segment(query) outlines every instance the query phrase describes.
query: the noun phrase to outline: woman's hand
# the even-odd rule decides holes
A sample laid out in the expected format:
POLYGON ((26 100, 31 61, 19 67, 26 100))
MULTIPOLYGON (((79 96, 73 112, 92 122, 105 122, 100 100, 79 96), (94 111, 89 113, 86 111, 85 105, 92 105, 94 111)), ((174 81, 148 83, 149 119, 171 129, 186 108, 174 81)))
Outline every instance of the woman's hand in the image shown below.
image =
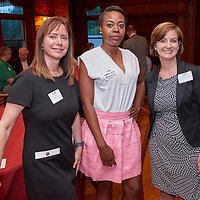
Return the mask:
POLYGON ((82 155, 82 146, 80 146, 76 148, 75 151, 75 160, 73 166, 73 168, 76 168, 76 174, 77 174, 79 169, 82 155))
POLYGON ((198 167, 198 171, 200 174, 200 154, 199 154, 197 162, 198 167))
POLYGON ((134 119, 136 119, 140 111, 140 106, 139 108, 133 107, 130 109, 129 116, 132 117, 134 119))
POLYGON ((113 150, 107 145, 102 146, 104 147, 99 147, 99 149, 100 157, 104 166, 112 167, 112 166, 117 164, 115 160, 115 156, 113 150))

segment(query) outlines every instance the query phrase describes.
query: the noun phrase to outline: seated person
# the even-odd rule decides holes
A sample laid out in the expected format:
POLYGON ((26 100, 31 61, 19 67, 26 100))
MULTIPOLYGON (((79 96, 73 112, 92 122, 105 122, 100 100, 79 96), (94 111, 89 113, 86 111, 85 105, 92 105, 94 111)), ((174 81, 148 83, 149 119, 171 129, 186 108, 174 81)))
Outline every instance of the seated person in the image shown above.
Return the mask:
POLYGON ((89 50, 94 48, 94 44, 90 42, 88 42, 85 47, 83 51, 84 52, 88 51, 89 50))
POLYGON ((25 48, 20 48, 18 51, 18 57, 14 59, 11 63, 11 64, 13 68, 16 73, 17 74, 21 73, 23 71, 28 68, 31 63, 29 59, 28 60, 29 51, 25 48))
POLYGON ((10 48, 5 46, 2 46, 0 50, 0 92, 3 93, 7 93, 9 88, 11 87, 11 84, 16 76, 16 74, 12 67, 8 62, 10 60, 12 53, 10 48))

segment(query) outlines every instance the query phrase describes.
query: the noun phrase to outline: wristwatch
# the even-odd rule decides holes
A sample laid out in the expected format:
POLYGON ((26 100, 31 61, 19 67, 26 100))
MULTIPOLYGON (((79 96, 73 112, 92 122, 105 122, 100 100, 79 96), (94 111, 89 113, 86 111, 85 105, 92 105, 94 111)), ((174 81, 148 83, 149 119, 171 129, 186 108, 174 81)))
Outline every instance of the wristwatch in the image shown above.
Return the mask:
POLYGON ((74 148, 81 147, 79 146, 83 147, 84 143, 83 141, 79 142, 75 143, 77 142, 73 143, 74 148))

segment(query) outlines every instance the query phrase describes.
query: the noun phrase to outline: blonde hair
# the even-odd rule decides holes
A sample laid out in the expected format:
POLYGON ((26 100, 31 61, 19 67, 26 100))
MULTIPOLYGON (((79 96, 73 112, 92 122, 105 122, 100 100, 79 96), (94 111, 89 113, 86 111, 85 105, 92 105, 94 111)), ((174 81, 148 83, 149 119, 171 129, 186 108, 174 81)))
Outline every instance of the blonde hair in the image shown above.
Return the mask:
POLYGON ((183 36, 182 32, 178 26, 171 22, 165 22, 157 25, 152 32, 151 36, 150 49, 150 54, 153 56, 158 56, 156 51, 155 49, 155 45, 156 43, 164 38, 168 31, 173 30, 175 30, 178 36, 179 48, 177 55, 181 54, 184 50, 183 41, 183 36))
POLYGON ((69 85, 73 85, 74 83, 74 77, 73 56, 73 41, 71 28, 69 23, 65 18, 56 16, 50 18, 43 22, 43 23, 39 29, 37 35, 36 39, 35 54, 33 61, 30 67, 30 69, 35 75, 42 76, 46 79, 54 80, 49 70, 45 61, 44 56, 43 48, 42 46, 44 37, 50 33, 53 30, 58 27, 58 29, 61 25, 65 26, 68 33, 69 43, 68 51, 67 51, 66 55, 62 58, 61 59, 59 64, 63 70, 67 75, 66 77, 69 77, 69 82, 68 80, 69 85))

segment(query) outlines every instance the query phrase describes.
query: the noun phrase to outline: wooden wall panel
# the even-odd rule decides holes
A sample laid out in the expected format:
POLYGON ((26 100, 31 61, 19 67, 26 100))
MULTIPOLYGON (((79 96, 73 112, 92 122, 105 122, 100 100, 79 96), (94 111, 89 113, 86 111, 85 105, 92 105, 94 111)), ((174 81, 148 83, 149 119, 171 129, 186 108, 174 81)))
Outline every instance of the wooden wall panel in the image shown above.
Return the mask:
MULTIPOLYGON (((197 48, 200 44, 196 44, 194 39, 197 33, 196 29, 200 24, 197 24, 196 21, 197 16, 196 13, 196 5, 198 0, 170 0, 163 2, 163 0, 120 0, 122 1, 116 1, 116 3, 113 0, 112 3, 118 5, 123 8, 126 12, 129 20, 128 24, 134 24, 138 34, 142 35, 146 37, 149 42, 151 33, 155 26, 162 22, 170 21, 178 25, 181 29, 185 38, 184 41, 185 50, 181 57, 186 61, 194 63, 195 61, 195 52, 197 48)), ((111 4, 103 2, 100 7, 104 8, 111 4)))
POLYGON ((35 2, 35 15, 38 16, 53 16, 57 15, 58 16, 62 16, 68 18, 69 18, 68 1, 69 0, 47 0, 49 1, 43 0, 34 0, 35 2))
POLYGON ((196 17, 197 15, 196 20, 196 33, 195 38, 193 38, 195 45, 195 60, 194 60, 196 64, 200 65, 200 1, 198 0, 197 3, 197 13, 196 17))
POLYGON ((49 1, 43 0, 34 0, 35 4, 35 15, 38 16, 51 16, 55 15, 54 12, 54 8, 53 6, 54 4, 52 0, 47 0, 49 1))
POLYGON ((93 8, 97 5, 103 9, 110 5, 118 5, 124 9, 127 13, 129 19, 129 23, 133 23, 136 27, 137 33, 146 37, 149 42, 150 40, 150 36, 153 29, 158 24, 162 22, 169 21, 173 22, 179 26, 183 32, 185 40, 184 41, 185 50, 182 56, 182 58, 186 61, 197 63, 200 63, 199 59, 200 55, 200 43, 199 39, 200 37, 200 33, 199 0, 169 0, 165 1, 161 0, 47 0, 35 0, 35 14, 38 15, 49 15, 47 16, 57 15, 69 17, 72 25, 75 37, 76 45, 76 51, 78 55, 81 51, 82 52, 85 42, 87 42, 87 21, 86 10, 91 7, 93 8), (70 11, 67 9, 70 8, 70 11))
POLYGON ((180 27, 183 32, 184 36, 184 45, 185 49, 182 58, 187 61, 191 62, 195 64, 200 65, 200 0, 169 0, 165 1, 161 0, 130 0, 112 1, 111 0, 109 4, 108 1, 99 1, 102 2, 100 5, 103 9, 104 8, 112 4, 120 5, 128 14, 129 22, 134 24, 138 33, 147 37, 148 41, 150 40, 150 36, 151 32, 155 26, 159 23, 166 21, 171 21, 175 23, 180 27))

